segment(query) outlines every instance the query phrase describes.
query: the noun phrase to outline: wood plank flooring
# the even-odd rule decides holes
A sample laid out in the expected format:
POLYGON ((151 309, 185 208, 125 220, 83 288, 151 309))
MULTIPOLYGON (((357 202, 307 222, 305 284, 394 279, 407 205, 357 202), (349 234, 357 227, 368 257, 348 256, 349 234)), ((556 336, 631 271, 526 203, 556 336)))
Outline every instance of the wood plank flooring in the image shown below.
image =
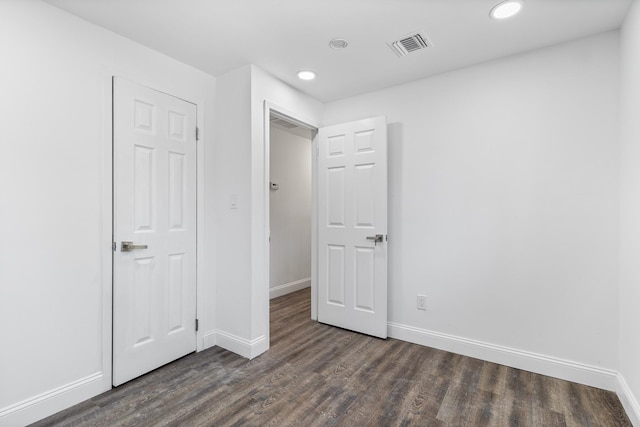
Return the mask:
POLYGON ((218 347, 188 356, 119 387, 34 424, 40 426, 563 426, 632 426, 614 393, 392 339, 381 340, 310 321, 310 292, 306 289, 271 301, 271 349, 251 362, 218 347))

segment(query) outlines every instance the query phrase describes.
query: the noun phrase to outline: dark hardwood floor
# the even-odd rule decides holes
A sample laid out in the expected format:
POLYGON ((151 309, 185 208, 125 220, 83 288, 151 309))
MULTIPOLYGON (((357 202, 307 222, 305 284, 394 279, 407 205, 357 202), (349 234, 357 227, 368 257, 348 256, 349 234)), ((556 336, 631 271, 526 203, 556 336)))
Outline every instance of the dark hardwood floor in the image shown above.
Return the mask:
POLYGON ((218 347, 188 356, 128 383, 34 424, 38 426, 232 426, 587 426, 627 426, 631 425, 614 393, 393 339, 381 340, 310 321, 310 293, 306 289, 271 301, 271 349, 251 362, 218 347))

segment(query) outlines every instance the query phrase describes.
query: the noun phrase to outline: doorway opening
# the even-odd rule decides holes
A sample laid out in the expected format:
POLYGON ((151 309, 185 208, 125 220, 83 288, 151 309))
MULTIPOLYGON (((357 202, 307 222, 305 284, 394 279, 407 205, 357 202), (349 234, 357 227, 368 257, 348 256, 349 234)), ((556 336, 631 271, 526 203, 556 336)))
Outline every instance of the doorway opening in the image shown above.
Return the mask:
POLYGON ((312 148, 311 129, 304 128, 272 114, 270 118, 270 181, 269 185, 270 213, 270 261, 269 294, 270 300, 311 286, 311 195, 312 175, 311 171, 312 159, 312 148))
MULTIPOLYGON (((387 338, 387 143, 386 117, 382 116, 367 118, 320 128, 314 128, 265 103, 264 128, 264 189, 269 195, 264 195, 264 262, 265 284, 270 282, 271 257, 277 258, 271 248, 272 237, 270 211, 271 187, 276 191, 282 190, 271 169, 271 123, 281 119, 292 128, 298 125, 311 131, 311 221, 310 316, 312 320, 382 338, 387 338)), ((264 297, 268 302, 269 290, 263 286, 264 297)), ((271 321, 269 304, 267 304, 267 322, 271 321)), ((296 283, 301 287, 305 278, 296 283)), ((267 343, 271 339, 268 332, 267 343)))
POLYGON ((269 300, 311 287, 313 258, 314 254, 312 225, 313 211, 313 143, 317 130, 313 127, 273 109, 269 109, 266 133, 268 137, 268 171, 267 175, 269 183, 268 199, 269 253, 269 300))

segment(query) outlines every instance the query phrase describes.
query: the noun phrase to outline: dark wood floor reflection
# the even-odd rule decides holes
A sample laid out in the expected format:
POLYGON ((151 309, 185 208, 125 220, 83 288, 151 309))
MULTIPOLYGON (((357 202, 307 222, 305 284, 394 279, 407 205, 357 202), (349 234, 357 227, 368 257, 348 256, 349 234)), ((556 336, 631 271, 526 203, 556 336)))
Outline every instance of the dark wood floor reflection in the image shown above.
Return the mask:
POLYGON ((110 391, 39 422, 37 426, 159 426, 366 426, 631 426, 614 393, 392 339, 382 340, 331 327, 310 321, 310 292, 306 289, 271 301, 271 350, 251 361, 216 347, 184 358, 110 391))

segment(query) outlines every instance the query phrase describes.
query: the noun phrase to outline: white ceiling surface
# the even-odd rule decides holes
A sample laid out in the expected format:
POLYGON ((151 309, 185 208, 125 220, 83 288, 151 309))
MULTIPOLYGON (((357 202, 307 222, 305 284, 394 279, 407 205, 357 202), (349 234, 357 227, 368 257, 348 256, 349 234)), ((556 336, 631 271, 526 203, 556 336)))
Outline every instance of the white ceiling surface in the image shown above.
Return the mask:
POLYGON ((220 75, 246 64, 255 64, 283 81, 324 102, 330 101, 415 80, 481 62, 618 28, 632 0, 524 0, 522 12, 511 20, 499 21, 489 19, 489 10, 501 0, 139 0, 44 0, 53 5, 215 76, 220 75), (386 44, 414 31, 423 31, 434 46, 399 59, 386 44), (317 79, 309 82, 297 80, 296 71, 310 68, 318 73, 317 79), (327 43, 336 36, 347 39, 350 45, 344 50, 332 50, 327 43))

